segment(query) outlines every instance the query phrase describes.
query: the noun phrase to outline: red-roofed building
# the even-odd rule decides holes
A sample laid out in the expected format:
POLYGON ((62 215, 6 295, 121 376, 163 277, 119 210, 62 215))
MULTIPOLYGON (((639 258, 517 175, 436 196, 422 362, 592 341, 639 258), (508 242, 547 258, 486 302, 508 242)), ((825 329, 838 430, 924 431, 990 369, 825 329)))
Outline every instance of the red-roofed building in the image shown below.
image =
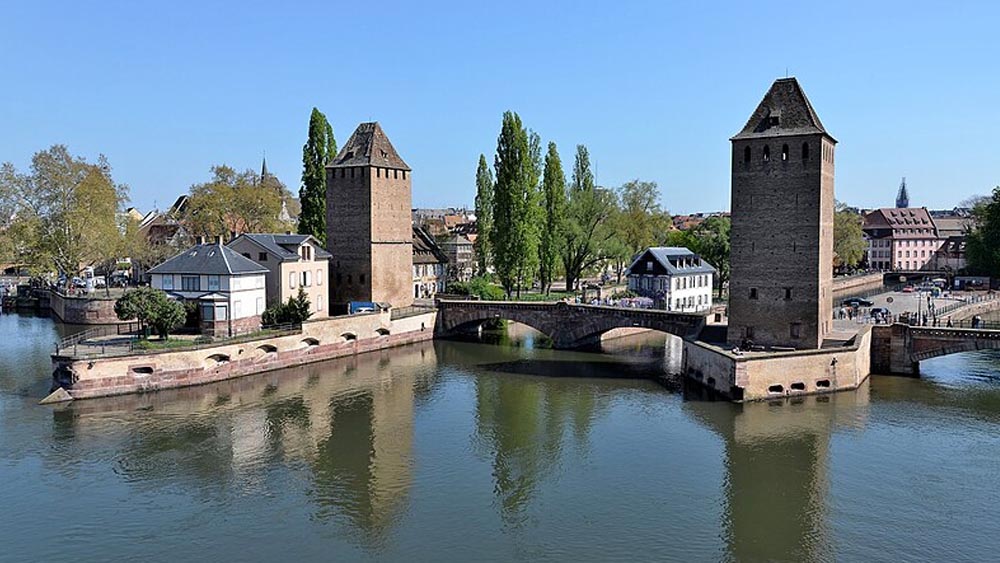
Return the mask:
POLYGON ((864 219, 863 230, 868 243, 867 260, 870 267, 883 270, 915 271, 936 269, 935 254, 944 242, 933 219, 926 208, 883 208, 868 213, 864 219))

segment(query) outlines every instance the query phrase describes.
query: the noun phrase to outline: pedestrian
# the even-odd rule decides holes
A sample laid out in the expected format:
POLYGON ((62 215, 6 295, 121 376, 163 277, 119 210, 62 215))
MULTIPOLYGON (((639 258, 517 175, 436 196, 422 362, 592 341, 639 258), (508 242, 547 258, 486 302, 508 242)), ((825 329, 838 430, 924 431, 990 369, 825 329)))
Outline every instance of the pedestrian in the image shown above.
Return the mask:
POLYGON ((953 323, 951 318, 950 315, 947 319, 947 325, 946 323, 947 328, 953 328, 953 323))

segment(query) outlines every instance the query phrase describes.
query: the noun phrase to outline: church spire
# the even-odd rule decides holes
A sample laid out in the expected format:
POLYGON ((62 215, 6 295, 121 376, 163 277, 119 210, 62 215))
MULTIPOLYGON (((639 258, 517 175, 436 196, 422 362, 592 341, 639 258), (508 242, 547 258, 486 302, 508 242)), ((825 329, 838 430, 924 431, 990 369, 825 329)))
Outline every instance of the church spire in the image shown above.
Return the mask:
POLYGON ((265 153, 262 159, 262 165, 261 172, 260 176, 262 180, 269 175, 266 162, 266 153, 265 153))
POLYGON ((909 208, 909 198, 907 189, 906 184, 905 177, 903 177, 896 197, 896 208, 909 208))

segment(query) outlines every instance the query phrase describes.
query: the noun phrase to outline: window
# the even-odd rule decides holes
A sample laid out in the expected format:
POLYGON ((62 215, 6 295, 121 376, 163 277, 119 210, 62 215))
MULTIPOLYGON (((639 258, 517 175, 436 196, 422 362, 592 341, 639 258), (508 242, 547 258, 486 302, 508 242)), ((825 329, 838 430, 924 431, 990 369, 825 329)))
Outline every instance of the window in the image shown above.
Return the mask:
POLYGON ((200 291, 200 276, 181 276, 182 291, 200 291))
POLYGON ((748 164, 751 160, 751 149, 748 145, 744 150, 744 162, 748 164))
POLYGON ((809 158, 809 147, 808 143, 803 143, 802 146, 802 160, 808 160, 809 158))
POLYGON ((792 298, 792 288, 788 287, 787 287, 785 288, 784 289, 785 293, 784 298, 786 300, 791 300, 792 298))
POLYGON ((360 284, 364 284, 365 282, 365 274, 359 274, 359 282, 360 284))
POLYGON ((171 274, 164 274, 162 277, 162 289, 166 290, 170 290, 174 289, 174 276, 171 274))
POLYGON ((246 252, 242 253, 242 255, 246 258, 251 259, 251 257, 250 253, 246 252))
POLYGON ((263 262, 267 261, 267 256, 268 258, 267 252, 259 252, 258 255, 258 260, 259 262, 263 262))
POLYGON ((202 306, 202 320, 207 321, 212 321, 215 319, 214 312, 214 306, 210 304, 207 304, 202 306))
POLYGON ((293 289, 296 287, 296 276, 294 272, 290 272, 288 277, 289 279, 289 287, 293 289))
POLYGON ((647 271, 652 271, 653 269, 653 262, 651 261, 647 261, 646 263, 646 267, 647 271))
POLYGON ((208 275, 208 291, 218 291, 220 288, 220 276, 216 275, 208 275))
POLYGON ((801 322, 795 322, 790 324, 790 337, 793 339, 797 339, 801 338, 801 322))
POLYGON ((393 170, 393 179, 398 179, 398 170, 393 170))
POLYGON ((352 275, 353 274, 348 274, 347 277, 347 283, 349 284, 353 284, 352 275))
POLYGON ((754 300, 758 299, 758 293, 757 288, 750 288, 750 292, 749 299, 754 300))
POLYGON ((782 161, 787 161, 788 159, 789 152, 789 148, 787 144, 782 145, 782 152, 781 157, 782 161))
POLYGON ((323 309, 323 297, 322 295, 318 295, 316 299, 316 310, 318 311, 322 311, 323 309))
POLYGON ((769 147, 768 145, 765 145, 763 149, 763 161, 767 162, 770 158, 770 154, 769 147))
POLYGON ((323 273, 321 269, 317 269, 316 272, 316 284, 319 286, 323 284, 323 273))
POLYGON ((215 321, 222 321, 227 320, 227 309, 225 305, 216 305, 215 308, 215 321))

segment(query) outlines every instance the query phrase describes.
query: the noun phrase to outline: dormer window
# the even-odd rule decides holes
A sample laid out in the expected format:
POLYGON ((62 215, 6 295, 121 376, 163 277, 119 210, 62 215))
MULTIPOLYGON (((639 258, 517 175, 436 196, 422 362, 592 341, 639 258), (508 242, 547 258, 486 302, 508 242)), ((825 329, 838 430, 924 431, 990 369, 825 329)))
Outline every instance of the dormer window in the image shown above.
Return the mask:
POLYGON ((354 155, 353 151, 348 151, 345 155, 345 160, 353 159, 354 155))
POLYGON ((646 267, 647 271, 652 271, 653 269, 653 262, 651 261, 647 261, 646 263, 646 267))

